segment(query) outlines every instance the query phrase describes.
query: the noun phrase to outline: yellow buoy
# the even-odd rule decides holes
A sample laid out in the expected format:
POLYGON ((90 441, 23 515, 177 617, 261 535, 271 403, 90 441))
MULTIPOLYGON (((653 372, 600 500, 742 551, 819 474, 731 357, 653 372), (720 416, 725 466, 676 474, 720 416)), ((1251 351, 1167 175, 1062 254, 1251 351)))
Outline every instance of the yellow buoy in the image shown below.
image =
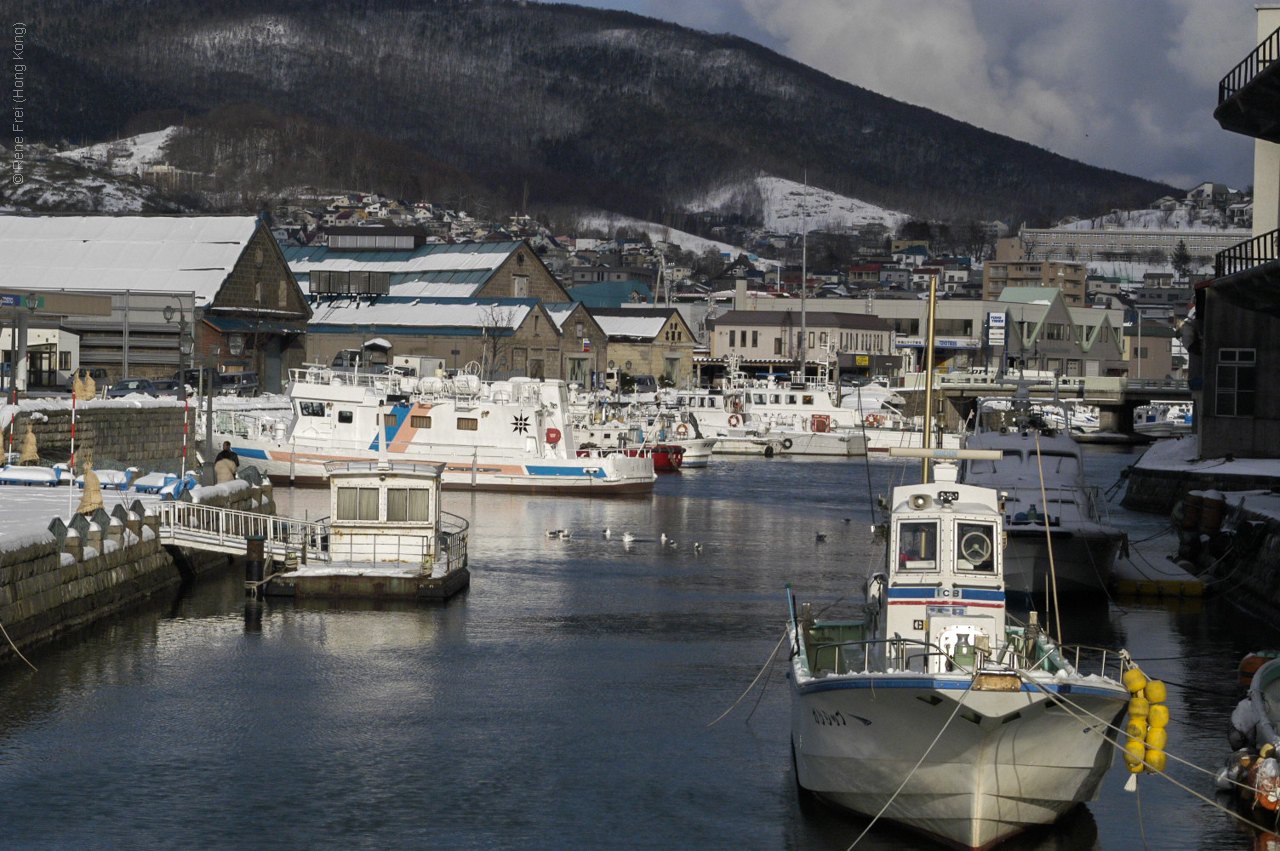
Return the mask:
POLYGON ((1163 751, 1168 741, 1168 731, 1163 727, 1157 727, 1153 726, 1148 729, 1145 739, 1146 746, 1150 750, 1156 750, 1163 751))
POLYGON ((1149 713, 1150 704, 1144 697, 1136 696, 1130 699, 1128 706, 1128 712, 1131 719, 1146 719, 1149 713))
POLYGON ((1259 756, 1264 759, 1275 757, 1276 749, 1272 743, 1266 743, 1261 746, 1259 753, 1259 756))
POLYGON ((1150 704, 1146 719, 1148 724, 1153 727, 1158 727, 1162 728, 1167 726, 1170 718, 1168 706, 1164 704, 1150 704))
POLYGON ((1144 687, 1144 695, 1150 703, 1154 704, 1159 703, 1163 703, 1167 697, 1167 689, 1164 683, 1158 680, 1149 680, 1144 687))
POLYGON ((1163 772, 1166 766, 1166 755, 1163 750, 1151 749, 1147 749, 1145 753, 1145 758, 1148 765, 1147 772, 1163 772))
POLYGON ((1143 769, 1142 760, 1146 753, 1146 749, 1143 741, 1132 740, 1125 745, 1125 762, 1130 772, 1135 773, 1140 773, 1143 769))
POLYGON ((1136 694, 1142 692, 1148 680, 1145 675, 1139 668, 1135 667, 1126 671, 1123 676, 1123 682, 1126 687, 1131 693, 1136 694))
POLYGON ((1130 740, 1145 741, 1148 729, 1147 723, 1141 719, 1130 719, 1126 726, 1126 733, 1130 740))

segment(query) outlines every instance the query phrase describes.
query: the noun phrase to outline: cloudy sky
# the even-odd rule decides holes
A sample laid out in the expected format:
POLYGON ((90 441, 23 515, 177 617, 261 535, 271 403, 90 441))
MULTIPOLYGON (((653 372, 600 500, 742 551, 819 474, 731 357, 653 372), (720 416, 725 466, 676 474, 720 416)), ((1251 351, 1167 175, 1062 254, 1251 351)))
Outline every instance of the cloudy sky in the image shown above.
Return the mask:
POLYGON ((842 80, 1041 146, 1084 162, 1187 187, 1208 179, 1241 187, 1252 184, 1252 141, 1221 130, 1212 118, 1219 80, 1254 48, 1256 25, 1255 0, 576 0, 587 5, 633 11, 709 32, 739 34, 842 80))

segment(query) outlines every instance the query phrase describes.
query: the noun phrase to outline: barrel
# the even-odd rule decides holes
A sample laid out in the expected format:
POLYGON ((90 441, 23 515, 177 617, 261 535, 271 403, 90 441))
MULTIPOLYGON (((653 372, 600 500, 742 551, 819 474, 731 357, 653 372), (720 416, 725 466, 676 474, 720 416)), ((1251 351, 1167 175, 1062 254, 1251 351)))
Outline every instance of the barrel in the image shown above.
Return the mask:
POLYGON ((1221 530, 1226 503, 1225 499, 1219 491, 1209 491, 1204 494, 1200 515, 1200 532, 1207 534, 1214 534, 1221 530))
POLYGON ((1182 528, 1187 529, 1195 529, 1199 527, 1203 503, 1203 494, 1199 491, 1189 491, 1183 499, 1183 505, 1182 528))

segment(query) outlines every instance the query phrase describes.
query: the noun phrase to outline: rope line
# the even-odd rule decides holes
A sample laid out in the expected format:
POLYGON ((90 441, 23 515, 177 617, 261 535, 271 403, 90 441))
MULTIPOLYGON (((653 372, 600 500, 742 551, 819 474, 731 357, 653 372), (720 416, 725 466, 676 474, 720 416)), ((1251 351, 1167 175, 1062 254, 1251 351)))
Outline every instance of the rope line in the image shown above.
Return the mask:
POLYGON ((10 637, 2 622, 0 622, 0 631, 16 655, 34 671, 39 670, 24 656, 10 637))
POLYGON ((747 688, 731 706, 727 709, 718 717, 707 725, 708 728, 713 726, 732 712, 747 695, 759 680, 766 670, 771 668, 773 660, 779 648, 787 637, 787 631, 785 628, 777 643, 771 652, 769 659, 765 663, 747 688))
MULTIPOLYGON (((1145 760, 1128 753, 1119 742, 1103 735, 1103 739, 1115 749, 1132 758, 1138 759, 1152 773, 1160 776, 1214 808, 1222 811, 1250 828, 1264 832, 1271 832, 1268 828, 1256 823, 1175 779, 1164 771, 1157 769, 1145 760)), ((1060 701, 1067 711, 1079 720, 1083 721, 1080 715, 1072 710, 1072 706, 1083 714, 1100 722, 1102 726, 1124 733, 1107 721, 1059 694, 1051 693, 1032 678, 1026 671, 1018 670, 1020 676, 1039 690, 1052 700, 1060 701)), ((1217 774, 1180 758, 1165 750, 1167 757, 1216 778, 1217 774)), ((1231 781, 1242 788, 1257 791, 1248 785, 1231 781)), ((1097 733, 1097 725, 1089 725, 1092 731, 1097 733)))

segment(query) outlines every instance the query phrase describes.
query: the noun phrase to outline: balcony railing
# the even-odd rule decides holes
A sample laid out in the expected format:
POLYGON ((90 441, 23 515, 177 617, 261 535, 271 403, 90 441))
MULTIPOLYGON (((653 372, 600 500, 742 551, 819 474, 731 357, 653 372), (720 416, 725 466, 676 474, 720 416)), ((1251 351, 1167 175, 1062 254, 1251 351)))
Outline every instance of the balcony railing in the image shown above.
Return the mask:
POLYGON ((1221 104, 1233 97, 1260 73, 1280 57, 1280 28, 1279 28, 1257 45, 1254 51, 1237 65, 1220 81, 1218 102, 1221 104))
POLYGON ((1215 277, 1219 278, 1272 262, 1280 259, 1280 230, 1274 230, 1248 241, 1237 244, 1218 253, 1215 258, 1215 277))

